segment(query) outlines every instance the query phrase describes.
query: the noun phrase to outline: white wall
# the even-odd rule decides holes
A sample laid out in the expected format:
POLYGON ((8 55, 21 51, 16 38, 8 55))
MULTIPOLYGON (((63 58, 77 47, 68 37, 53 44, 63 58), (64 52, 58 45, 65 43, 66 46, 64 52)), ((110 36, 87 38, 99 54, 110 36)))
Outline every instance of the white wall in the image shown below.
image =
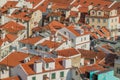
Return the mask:
POLYGON ((43 80, 43 75, 47 75, 47 77, 51 78, 52 73, 56 73, 56 79, 50 79, 53 80, 60 80, 61 79, 60 76, 60 72, 64 71, 64 78, 62 79, 67 80, 71 80, 72 78, 70 69, 66 69, 64 70, 58 70, 50 72, 48 72, 40 74, 32 75, 28 76, 27 80, 32 80, 32 77, 36 77, 36 80, 43 80))

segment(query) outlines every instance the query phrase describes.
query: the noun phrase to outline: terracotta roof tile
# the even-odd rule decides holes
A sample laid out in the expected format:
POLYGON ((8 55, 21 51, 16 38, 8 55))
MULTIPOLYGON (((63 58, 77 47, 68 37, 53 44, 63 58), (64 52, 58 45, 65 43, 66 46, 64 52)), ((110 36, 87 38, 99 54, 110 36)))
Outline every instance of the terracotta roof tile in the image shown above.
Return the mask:
POLYGON ((3 59, 0 63, 1 64, 7 65, 13 67, 21 63, 21 61, 25 59, 25 58, 29 56, 28 54, 20 52, 13 52, 11 53, 10 53, 7 57, 3 59))
POLYGON ((81 74, 85 74, 85 72, 95 70, 101 70, 99 71, 104 70, 106 69, 104 68, 103 67, 98 65, 99 64, 92 64, 94 65, 90 65, 84 66, 79 68, 81 74))
POLYGON ((22 43, 26 44, 30 44, 34 45, 34 44, 42 39, 42 37, 38 36, 40 37, 35 37, 27 38, 19 41, 22 43))
POLYGON ((54 62, 56 61, 52 58, 43 58, 41 59, 47 63, 54 62))
POLYGON ((0 11, 4 12, 8 10, 9 8, 13 8, 17 5, 18 1, 7 1, 6 4, 2 5, 4 6, 0 9, 0 11))
POLYGON ((39 45, 43 46, 46 46, 50 48, 56 48, 60 46, 62 44, 60 43, 48 40, 46 40, 39 45))
POLYGON ((17 76, 15 76, 11 77, 2 79, 0 80, 19 80, 21 79, 17 76))
POLYGON ((94 58, 101 60, 106 57, 106 54, 102 52, 96 52, 88 50, 80 49, 77 50, 81 53, 81 57, 86 58, 91 58, 89 59, 94 58))
POLYGON ((42 1, 43 0, 26 0, 26 1, 31 3, 32 5, 33 3, 33 7, 34 7, 42 1))
POLYGON ((26 28, 22 25, 18 23, 13 21, 9 21, 9 22, 3 25, 2 26, 3 29, 11 33, 17 33, 22 30, 26 28))
POLYGON ((76 49, 72 48, 67 48, 69 49, 58 50, 57 52, 58 56, 68 57, 73 56, 79 54, 80 54, 76 49))
POLYGON ((47 0, 45 0, 42 4, 37 7, 36 10, 39 10, 43 12, 46 12, 47 6, 48 8, 49 1, 47 0))
MULTIPOLYGON (((53 70, 45 70, 43 67, 42 72, 42 73, 47 72, 59 70, 61 70, 65 69, 63 65, 61 63, 63 59, 64 58, 54 58, 55 65, 55 69, 53 70)), ((33 63, 31 64, 24 63, 26 64, 21 64, 22 68, 26 71, 28 75, 31 75, 36 74, 33 68, 33 63)), ((50 59, 51 60, 47 59, 48 62, 54 61, 50 59)))

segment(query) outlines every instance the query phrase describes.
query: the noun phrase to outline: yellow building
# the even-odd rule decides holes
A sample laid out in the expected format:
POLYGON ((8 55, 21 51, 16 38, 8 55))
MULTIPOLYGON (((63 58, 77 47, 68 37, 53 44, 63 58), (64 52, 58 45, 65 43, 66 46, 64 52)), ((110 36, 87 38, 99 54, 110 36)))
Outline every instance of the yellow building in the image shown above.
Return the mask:
POLYGON ((119 23, 119 17, 116 9, 104 8, 97 8, 99 7, 95 8, 97 7, 94 8, 89 11, 89 15, 86 16, 85 21, 85 22, 91 26, 93 26, 93 27, 98 29, 104 26, 105 27, 109 30, 110 30, 111 34, 111 36, 112 38, 116 36, 117 36, 117 27, 119 23))

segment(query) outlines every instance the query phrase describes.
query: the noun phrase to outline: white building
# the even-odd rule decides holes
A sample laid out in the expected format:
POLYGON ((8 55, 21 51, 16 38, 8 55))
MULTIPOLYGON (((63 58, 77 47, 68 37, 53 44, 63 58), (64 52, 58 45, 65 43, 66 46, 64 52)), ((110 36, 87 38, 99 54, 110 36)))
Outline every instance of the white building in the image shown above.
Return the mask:
POLYGON ((45 80, 43 79, 47 78, 51 80, 72 80, 72 74, 71 70, 72 68, 71 63, 71 59, 62 59, 58 58, 54 59, 50 58, 42 58, 42 59, 35 62, 29 63, 30 62, 23 64, 21 64, 15 67, 14 69, 15 75, 16 75, 20 76, 22 80, 45 80))

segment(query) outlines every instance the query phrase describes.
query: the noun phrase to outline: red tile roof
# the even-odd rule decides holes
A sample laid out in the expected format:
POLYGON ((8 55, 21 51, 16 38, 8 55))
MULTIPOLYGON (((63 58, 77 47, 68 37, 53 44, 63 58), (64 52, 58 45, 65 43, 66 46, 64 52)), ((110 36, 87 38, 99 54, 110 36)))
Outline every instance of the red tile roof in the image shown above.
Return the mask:
POLYGON ((80 0, 79 2, 76 0, 77 1, 73 4, 72 5, 72 6, 76 6, 80 5, 86 7, 87 7, 92 4, 93 6, 97 6, 99 3, 101 7, 102 5, 102 7, 108 5, 108 6, 113 3, 111 1, 99 0, 80 0))
POLYGON ((91 33, 91 35, 93 38, 98 39, 99 38, 96 33, 91 33))
POLYGON ((21 79, 17 76, 14 76, 12 77, 1 79, 0 80, 19 80, 21 79))
POLYGON ((42 39, 42 37, 38 36, 40 37, 35 37, 27 38, 19 41, 22 43, 26 44, 30 44, 34 45, 34 44, 42 39))
POLYGON ((46 46, 50 48, 56 48, 60 46, 62 44, 60 43, 48 40, 46 40, 39 45, 43 46, 46 46))
POLYGON ((59 9, 68 9, 69 5, 69 4, 56 3, 55 2, 52 6, 53 11, 54 10, 59 9))
POLYGON ((77 29, 76 31, 74 25, 71 25, 67 27, 67 29, 71 31, 75 36, 81 36, 85 35, 90 34, 89 32, 84 30, 83 33, 81 31, 83 30, 81 29, 78 30, 82 30, 78 32, 77 29))
POLYGON ((45 0, 42 4, 37 7, 36 10, 39 10, 43 12, 46 12, 47 6, 48 8, 49 0, 45 0))
MULTIPOLYGON (((59 70, 64 70, 65 69, 63 65, 61 63, 63 59, 64 58, 54 58, 55 65, 55 69, 53 70, 45 70, 43 67, 42 71, 43 69, 42 73, 47 72, 59 70)), ((36 74, 33 68, 33 63, 31 64, 24 63, 26 64, 21 64, 22 68, 26 71, 28 75, 31 75, 36 74)), ((48 58, 47 60, 49 61, 48 58)), ((51 60, 50 61, 51 63, 51 60)))
POLYGON ((42 27, 36 27, 32 29, 32 31, 37 32, 42 31, 42 27))
POLYGON ((46 27, 45 25, 45 29, 52 31, 54 31, 58 29, 60 29, 64 27, 65 27, 65 25, 57 21, 54 21, 50 22, 46 27))
POLYGON ((31 19, 32 15, 32 13, 36 10, 33 9, 24 8, 20 9, 19 10, 17 9, 11 14, 12 15, 7 17, 13 17, 11 18, 15 19, 13 18, 18 19, 26 21, 29 21, 31 19))
POLYGON ((106 69, 104 68, 103 67, 98 65, 99 64, 92 64, 94 65, 90 65, 84 66, 79 68, 80 73, 83 74, 88 71, 95 70, 101 70, 99 71, 104 70, 106 69))
POLYGON ((80 49, 77 50, 81 53, 81 57, 86 58, 91 58, 89 59, 94 58, 101 60, 104 58, 105 58, 106 54, 102 52, 96 52, 88 50, 80 49))
POLYGON ((84 13, 88 13, 88 7, 80 7, 79 10, 79 12, 84 13))
POLYGON ((3 6, 0 10, 3 12, 7 11, 9 8, 13 8, 17 5, 18 1, 7 1, 6 4, 3 5, 3 6))
POLYGON ((42 1, 43 0, 26 0, 26 1, 31 3, 32 5, 33 3, 33 7, 34 7, 42 1))
POLYGON ((71 11, 70 13, 70 17, 78 17, 78 12, 74 11, 71 11))
POLYGON ((25 29, 26 28, 22 25, 18 23, 13 21, 10 21, 6 23, 7 24, 2 25, 2 28, 7 31, 11 33, 18 33, 20 31, 25 29))
POLYGON ((43 58, 41 59, 47 63, 54 62, 56 61, 52 58, 43 58))
POLYGON ((58 50, 57 52, 58 56, 69 57, 74 56, 80 54, 76 49, 72 48, 67 48, 69 49, 58 50))
POLYGON ((14 67, 19 64, 20 64, 22 60, 23 60, 30 55, 28 55, 28 54, 20 52, 13 52, 11 53, 5 58, 0 62, 0 64, 8 65, 9 66, 14 67))
POLYGON ((101 30, 105 35, 106 37, 110 37, 110 32, 107 28, 103 27, 102 26, 101 30))
POLYGON ((2 40, 5 41, 12 42, 18 38, 16 35, 12 34, 8 34, 4 37, 6 38, 2 40))

